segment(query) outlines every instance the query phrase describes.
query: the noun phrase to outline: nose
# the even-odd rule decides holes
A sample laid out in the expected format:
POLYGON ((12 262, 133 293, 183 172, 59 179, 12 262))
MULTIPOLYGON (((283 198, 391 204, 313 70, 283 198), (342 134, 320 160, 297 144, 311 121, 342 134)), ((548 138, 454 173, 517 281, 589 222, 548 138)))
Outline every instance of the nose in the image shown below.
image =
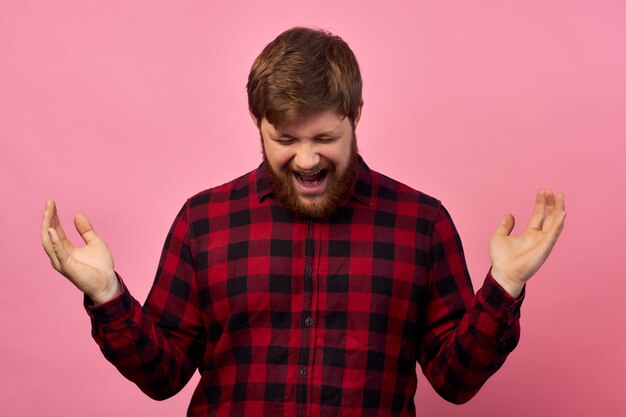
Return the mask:
POLYGON ((299 171, 307 171, 312 170, 320 164, 320 156, 317 152, 316 148, 313 144, 305 142, 305 143, 300 144, 294 158, 295 169, 299 171))

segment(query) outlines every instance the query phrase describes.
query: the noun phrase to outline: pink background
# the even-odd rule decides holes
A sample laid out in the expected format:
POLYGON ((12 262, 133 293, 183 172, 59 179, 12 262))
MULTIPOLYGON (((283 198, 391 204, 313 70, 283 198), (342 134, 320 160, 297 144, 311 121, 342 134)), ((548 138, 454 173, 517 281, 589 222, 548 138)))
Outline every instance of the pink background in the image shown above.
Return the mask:
POLYGON ((371 167, 444 200, 462 234, 475 286, 479 286, 489 265, 487 243, 502 213, 512 211, 523 226, 528 219, 536 189, 543 186, 565 193, 568 213, 565 231, 548 263, 530 283, 523 312, 521 345, 472 402, 460 407, 447 404, 421 378, 416 399, 419 416, 626 416, 624 393, 626 369, 625 165, 626 111, 626 5, 623 1, 479 1, 402 2, 286 1, 241 2, 159 1, 0 1, 0 159, 2 288, 0 292, 0 415, 5 416, 184 416, 197 377, 177 396, 160 404, 146 397, 104 360, 90 336, 90 323, 81 306, 81 294, 51 269, 39 242, 39 226, 45 199, 55 197, 67 229, 75 212, 86 212, 114 253, 116 265, 137 299, 144 300, 151 284, 165 234, 183 200, 201 189, 220 184, 254 168, 261 161, 258 134, 247 115, 245 87, 249 67, 263 46, 283 30, 298 24, 319 27, 339 33, 353 48, 363 69, 365 109, 357 134, 361 151, 371 167))

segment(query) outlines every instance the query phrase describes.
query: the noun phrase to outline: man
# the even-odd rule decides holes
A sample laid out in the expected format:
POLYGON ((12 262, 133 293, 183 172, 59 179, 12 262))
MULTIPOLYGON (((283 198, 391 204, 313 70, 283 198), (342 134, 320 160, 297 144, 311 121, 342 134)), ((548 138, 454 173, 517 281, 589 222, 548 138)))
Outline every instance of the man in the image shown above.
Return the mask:
POLYGON ((449 402, 467 402, 502 364, 519 338, 519 311, 525 283, 546 260, 562 229, 565 217, 563 197, 540 189, 530 226, 519 236, 511 236, 513 216, 505 215, 490 243, 492 265, 481 289, 474 295, 457 232, 444 206, 437 200, 371 170, 358 154, 355 133, 362 110, 360 70, 351 49, 339 38, 323 31, 295 28, 281 34, 263 50, 252 66, 247 85, 250 115, 260 131, 264 160, 259 168, 227 184, 191 196, 176 217, 165 244, 154 285, 143 308, 134 298, 114 270, 112 256, 85 216, 76 216, 75 225, 87 245, 75 248, 65 237, 52 200, 47 203, 42 224, 42 243, 54 267, 85 293, 85 306, 92 320, 93 335, 108 360, 152 398, 165 399, 181 389, 197 368, 202 375, 188 410, 188 416, 306 416, 415 415, 416 360, 435 389, 449 402))

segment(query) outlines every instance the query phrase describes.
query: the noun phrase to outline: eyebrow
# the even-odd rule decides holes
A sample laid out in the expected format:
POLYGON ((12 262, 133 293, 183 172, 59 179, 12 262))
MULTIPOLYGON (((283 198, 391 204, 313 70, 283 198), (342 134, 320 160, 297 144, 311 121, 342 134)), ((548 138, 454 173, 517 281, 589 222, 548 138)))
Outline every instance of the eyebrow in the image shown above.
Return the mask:
MULTIPOLYGON (((326 132, 321 132, 316 135, 313 137, 314 139, 324 137, 336 137, 341 136, 342 132, 336 131, 324 131, 326 132)), ((297 137, 293 135, 283 132, 279 131, 281 130, 276 130, 277 137, 285 137, 290 138, 297 139, 297 137)))

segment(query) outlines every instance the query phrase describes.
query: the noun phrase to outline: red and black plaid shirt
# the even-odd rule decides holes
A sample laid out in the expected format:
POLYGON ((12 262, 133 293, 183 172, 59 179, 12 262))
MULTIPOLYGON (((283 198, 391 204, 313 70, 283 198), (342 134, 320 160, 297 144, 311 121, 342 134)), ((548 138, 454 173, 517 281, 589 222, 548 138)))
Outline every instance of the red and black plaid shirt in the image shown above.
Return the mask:
POLYGON ((152 398, 162 399, 179 392, 197 368, 202 375, 188 410, 188 416, 415 416, 416 360, 435 389, 447 400, 461 403, 471 398, 504 361, 519 339, 519 300, 514 300, 488 275, 482 288, 474 296, 458 234, 441 202, 369 169, 363 161, 351 199, 327 222, 296 218, 284 210, 268 188, 263 167, 224 185, 203 192, 188 200, 174 221, 164 247, 156 278, 144 308, 125 289, 119 297, 99 307, 86 306, 92 320, 94 337, 108 360, 152 398))

